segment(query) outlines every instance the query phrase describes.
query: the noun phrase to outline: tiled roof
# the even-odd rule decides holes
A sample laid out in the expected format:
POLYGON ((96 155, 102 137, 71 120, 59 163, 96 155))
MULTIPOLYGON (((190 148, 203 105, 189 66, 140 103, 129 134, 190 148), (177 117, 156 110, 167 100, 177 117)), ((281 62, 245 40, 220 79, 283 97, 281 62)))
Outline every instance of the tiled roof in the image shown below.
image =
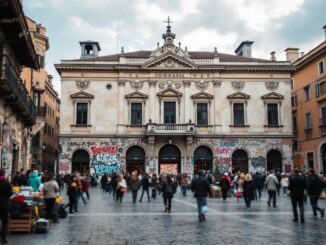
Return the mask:
MULTIPOLYGON (((217 57, 219 57, 221 63, 222 62, 274 62, 270 60, 244 57, 240 56, 221 53, 217 53, 217 57)), ((192 52, 188 52, 190 56, 191 59, 213 59, 215 54, 213 53, 215 52, 199 51, 194 51, 192 52)), ((125 58, 149 58, 152 51, 145 51, 141 50, 143 51, 136 51, 132 52, 124 53, 125 58)), ((118 61, 121 54, 112 54, 114 55, 101 56, 93 58, 82 59, 82 60, 89 61, 118 61)))

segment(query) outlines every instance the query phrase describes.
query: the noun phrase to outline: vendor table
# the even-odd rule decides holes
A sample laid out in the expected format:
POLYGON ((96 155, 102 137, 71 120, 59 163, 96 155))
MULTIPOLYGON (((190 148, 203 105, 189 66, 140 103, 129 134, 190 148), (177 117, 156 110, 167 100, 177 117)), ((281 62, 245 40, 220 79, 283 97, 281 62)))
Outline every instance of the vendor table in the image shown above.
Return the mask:
POLYGON ((32 232, 34 227, 34 222, 36 219, 37 218, 35 210, 37 207, 31 206, 33 207, 25 207, 24 209, 24 213, 17 219, 10 219, 9 222, 9 231, 10 233, 15 232, 27 232, 28 234, 32 232))

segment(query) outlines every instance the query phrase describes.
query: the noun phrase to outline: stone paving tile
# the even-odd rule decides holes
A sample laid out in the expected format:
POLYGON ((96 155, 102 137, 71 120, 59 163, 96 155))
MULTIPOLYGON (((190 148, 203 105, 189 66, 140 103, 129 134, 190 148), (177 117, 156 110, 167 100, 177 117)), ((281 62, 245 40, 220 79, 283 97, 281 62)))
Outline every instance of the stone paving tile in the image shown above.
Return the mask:
MULTIPOLYGON (((278 201, 278 208, 270 208, 266 206, 266 193, 261 201, 253 202, 250 212, 246 210, 243 201, 238 201, 233 198, 224 203, 221 199, 209 199, 209 211, 207 215, 207 221, 202 223, 198 222, 195 199, 190 195, 183 197, 177 193, 172 203, 172 214, 163 213, 163 202, 161 196, 149 203, 143 199, 142 203, 133 204, 131 200, 131 194, 127 193, 121 206, 116 206, 111 197, 97 189, 91 189, 91 199, 86 205, 80 203, 79 213, 60 220, 60 224, 52 224, 48 234, 15 234, 9 236, 10 244, 18 245, 23 244, 52 245, 56 244, 89 245, 115 244, 119 245, 132 244, 188 244, 278 244, 324 244, 326 236, 326 219, 313 219, 310 204, 306 203, 306 224, 292 223, 292 212, 289 197, 280 197, 278 201)), ((321 206, 326 208, 326 201, 321 201, 321 206)))

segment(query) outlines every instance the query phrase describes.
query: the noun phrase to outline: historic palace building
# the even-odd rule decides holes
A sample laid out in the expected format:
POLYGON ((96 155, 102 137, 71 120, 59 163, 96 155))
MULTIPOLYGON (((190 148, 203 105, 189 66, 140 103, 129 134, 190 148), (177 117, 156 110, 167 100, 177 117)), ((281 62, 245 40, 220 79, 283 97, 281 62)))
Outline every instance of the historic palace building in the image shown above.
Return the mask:
POLYGON ((318 171, 326 171, 326 26, 324 26, 325 40, 306 54, 299 57, 299 53, 297 48, 287 49, 291 54, 291 59, 296 69, 293 73, 292 106, 293 129, 294 133, 293 154, 294 163, 297 168, 305 170, 309 168, 313 168, 318 171))
POLYGON ((236 55, 219 53, 216 48, 211 52, 193 52, 174 44, 174 38, 169 21, 166 32, 163 36, 163 45, 158 44, 156 50, 148 51, 124 52, 123 47, 118 55, 99 56, 100 47, 99 43, 90 41, 80 42, 82 52, 79 60, 64 60, 55 66, 61 77, 62 92, 61 97, 61 119, 59 141, 62 148, 59 159, 59 172, 65 172, 90 170, 98 174, 135 170, 152 173, 182 172, 193 174, 199 169, 210 171, 266 171, 272 169, 289 172, 292 167, 292 129, 291 106, 291 72, 293 68, 289 61, 276 61, 273 52, 271 60, 251 58, 251 41, 243 41, 235 51, 236 55))

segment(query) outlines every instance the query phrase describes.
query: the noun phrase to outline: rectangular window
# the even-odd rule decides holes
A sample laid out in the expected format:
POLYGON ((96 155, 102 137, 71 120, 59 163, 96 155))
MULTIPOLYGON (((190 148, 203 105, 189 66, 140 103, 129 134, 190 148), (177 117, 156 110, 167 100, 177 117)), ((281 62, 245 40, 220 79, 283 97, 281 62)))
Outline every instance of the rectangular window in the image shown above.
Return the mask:
POLYGON ((244 126, 244 104, 242 103, 234 103, 233 106, 234 123, 235 126, 244 126))
POLYGON ((304 97, 305 101, 308 101, 310 98, 310 86, 308 85, 304 87, 304 97))
POLYGON ((319 73, 319 74, 323 74, 324 72, 324 62, 322 61, 318 63, 319 73))
POLYGON ((307 152, 307 156, 308 168, 314 168, 314 159, 313 152, 309 152, 308 154, 307 152))
POLYGON ((131 103, 131 125, 142 125, 142 104, 140 103, 131 103))
POLYGON ((197 106, 197 124, 200 125, 208 125, 208 108, 207 103, 198 103, 197 106))
POLYGON ((77 109, 76 124, 79 125, 85 125, 87 124, 88 112, 88 103, 77 103, 77 109))
POLYGON ((318 97, 320 96, 320 84, 316 83, 318 84, 315 84, 315 96, 318 97))
POLYGON ((321 108, 321 119, 320 126, 326 126, 326 107, 322 107, 324 108, 321 108))
POLYGON ((291 103, 292 107, 294 107, 298 106, 298 99, 297 94, 296 94, 292 96, 291 99, 291 103))
POLYGON ((40 103, 40 92, 36 91, 33 91, 33 101, 37 110, 39 109, 40 103))
POLYGON ((307 113, 306 114, 306 125, 305 129, 308 130, 312 129, 312 121, 311 112, 307 113))
POLYGON ((164 123, 171 123, 175 124, 176 122, 176 103, 174 102, 164 102, 164 123))
POLYGON ((269 104, 267 105, 268 115, 268 125, 274 126, 278 125, 278 105, 274 103, 273 104, 269 104))
POLYGON ((45 123, 43 130, 44 134, 47 134, 47 123, 45 123))
POLYGON ((298 131, 297 124, 297 118, 295 117, 292 118, 293 126, 293 132, 297 132, 298 131))
POLYGON ((293 153, 294 152, 298 150, 298 141, 297 140, 293 140, 292 149, 293 153))
POLYGON ((326 81, 322 81, 322 82, 315 84, 315 91, 316 97, 323 96, 325 93, 326 95, 326 81))
POLYGON ((32 147, 40 147, 40 133, 38 132, 34 137, 33 135, 32 142, 32 147))

